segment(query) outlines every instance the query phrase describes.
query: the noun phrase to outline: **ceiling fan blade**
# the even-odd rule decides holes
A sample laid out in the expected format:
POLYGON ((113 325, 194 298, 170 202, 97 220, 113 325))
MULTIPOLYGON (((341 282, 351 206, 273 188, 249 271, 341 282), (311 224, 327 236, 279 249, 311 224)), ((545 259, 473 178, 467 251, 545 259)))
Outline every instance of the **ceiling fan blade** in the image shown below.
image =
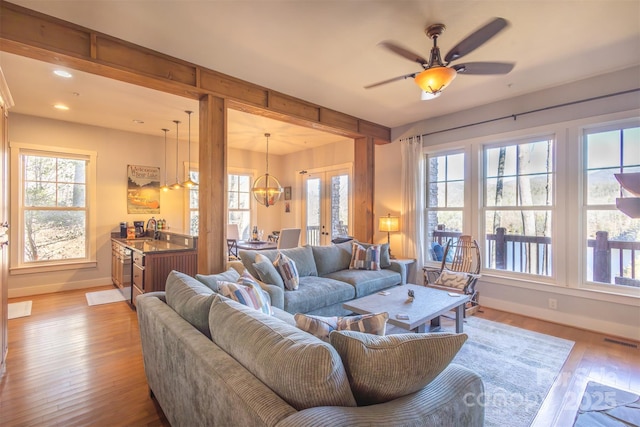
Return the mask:
POLYGON ((514 63, 493 62, 472 62, 468 63, 454 65, 451 67, 461 74, 478 75, 507 74, 513 69, 515 65, 514 63))
POLYGON ((444 59, 447 64, 468 54, 482 45, 510 24, 504 18, 496 18, 491 21, 464 39, 451 49, 446 55, 444 59))
POLYGON ((410 73, 412 74, 408 74, 401 76, 396 77, 379 82, 368 85, 363 88, 368 89, 383 85, 389 83, 409 78, 414 78, 417 73, 410 73))
POLYGON ((416 62, 424 66, 427 66, 428 61, 419 55, 393 42, 389 41, 384 41, 379 43, 379 45, 413 62, 416 62))

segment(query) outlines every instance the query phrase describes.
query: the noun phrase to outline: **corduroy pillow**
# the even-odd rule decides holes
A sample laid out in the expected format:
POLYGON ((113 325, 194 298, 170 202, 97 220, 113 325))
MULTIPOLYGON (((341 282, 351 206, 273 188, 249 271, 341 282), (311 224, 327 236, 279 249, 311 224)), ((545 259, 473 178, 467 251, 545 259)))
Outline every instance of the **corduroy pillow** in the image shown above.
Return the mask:
POLYGON ((337 330, 348 330, 384 336, 389 313, 383 312, 380 313, 340 317, 325 317, 298 313, 294 316, 297 327, 329 343, 329 336, 332 331, 337 330))
POLYGON ((359 406, 363 406, 386 402, 415 392, 423 388, 439 375, 449 364, 467 339, 467 334, 436 333, 432 334, 413 333, 379 336, 350 331, 333 331, 330 335, 330 341, 339 354, 347 372, 352 391, 359 406))
POLYGON ((226 271, 218 274, 206 275, 196 274, 195 278, 199 281, 207 286, 211 289, 217 292, 218 288, 218 281, 236 282, 239 279, 240 275, 234 268, 230 268, 226 271))
POLYGON ((167 304, 183 318, 195 327, 207 337, 211 338, 209 326, 209 310, 215 296, 214 291, 204 284, 186 274, 173 270, 168 275, 165 286, 166 298, 167 304))
POLYGON ((282 278, 271 261, 267 257, 257 254, 255 258, 255 263, 253 263, 253 267, 256 271, 260 280, 265 283, 275 285, 283 289, 285 288, 282 278))

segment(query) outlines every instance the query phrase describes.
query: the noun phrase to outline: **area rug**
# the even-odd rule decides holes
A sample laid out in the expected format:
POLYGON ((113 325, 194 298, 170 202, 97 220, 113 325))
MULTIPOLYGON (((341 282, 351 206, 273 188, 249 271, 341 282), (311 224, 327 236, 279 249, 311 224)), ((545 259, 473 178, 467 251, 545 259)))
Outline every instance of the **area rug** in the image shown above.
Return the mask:
MULTIPOLYGON (((575 342, 475 317, 466 317, 464 324, 464 331, 469 337, 453 361, 474 371, 481 375, 485 388, 484 401, 470 402, 471 404, 485 405, 485 426, 529 427, 567 358, 575 342)), ((455 324, 451 319, 441 318, 443 332, 455 332, 455 324)), ((389 333, 401 332, 400 328, 390 327, 389 333)))
POLYGON ((121 301, 125 301, 128 299, 124 296, 132 294, 130 288, 124 288, 123 290, 117 289, 106 290, 87 293, 85 295, 89 306, 99 305, 117 302, 121 301))
POLYGON ((8 319, 12 319, 17 318, 30 316, 32 307, 32 301, 21 301, 23 302, 9 303, 8 306, 8 319))
POLYGON ((574 427, 616 427, 620 426, 629 427, 633 426, 636 427, 640 426, 640 396, 636 393, 615 388, 598 382, 591 381, 588 382, 581 400, 580 405, 574 423, 574 427))

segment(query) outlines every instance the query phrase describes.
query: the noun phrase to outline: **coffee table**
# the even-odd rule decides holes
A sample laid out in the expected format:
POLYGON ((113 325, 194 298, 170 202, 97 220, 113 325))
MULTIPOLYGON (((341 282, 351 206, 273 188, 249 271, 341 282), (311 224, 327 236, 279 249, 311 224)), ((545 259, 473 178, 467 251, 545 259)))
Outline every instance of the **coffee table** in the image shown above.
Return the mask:
POLYGON ((423 332, 428 332, 426 324, 434 319, 439 326, 439 316, 455 309, 456 332, 461 333, 463 329, 464 306, 471 298, 467 295, 451 293, 442 290, 411 284, 407 284, 386 289, 382 292, 389 292, 385 296, 380 292, 343 303, 344 308, 359 314, 386 312, 390 315, 388 323, 410 331, 423 332), (408 290, 413 290, 415 297, 413 302, 408 302, 408 290), (401 319, 397 317, 398 313, 408 315, 408 319, 401 319))

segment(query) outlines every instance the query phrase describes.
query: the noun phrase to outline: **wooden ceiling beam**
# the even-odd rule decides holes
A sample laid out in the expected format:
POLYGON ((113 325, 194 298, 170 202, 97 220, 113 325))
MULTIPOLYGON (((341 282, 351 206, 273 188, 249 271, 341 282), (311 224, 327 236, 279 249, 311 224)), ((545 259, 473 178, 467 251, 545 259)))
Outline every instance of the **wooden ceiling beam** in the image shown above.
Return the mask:
POLYGON ((137 85, 193 99, 199 99, 206 95, 211 95, 231 101, 228 107, 257 114, 339 135, 355 138, 372 137, 376 144, 390 143, 391 132, 389 128, 302 100, 174 57, 31 10, 2 0, 0 4, 0 50, 43 61, 57 64, 137 85))

